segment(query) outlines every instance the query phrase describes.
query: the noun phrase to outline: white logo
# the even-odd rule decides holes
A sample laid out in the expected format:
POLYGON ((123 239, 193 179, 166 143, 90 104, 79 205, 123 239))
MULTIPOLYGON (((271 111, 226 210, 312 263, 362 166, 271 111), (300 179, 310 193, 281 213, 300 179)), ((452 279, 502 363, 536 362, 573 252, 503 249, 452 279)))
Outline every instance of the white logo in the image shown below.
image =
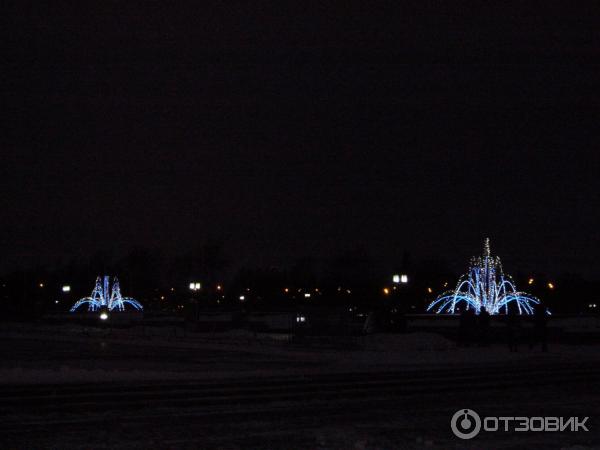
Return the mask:
POLYGON ((557 432, 570 431, 574 432, 583 431, 589 431, 586 424, 589 417, 528 417, 520 416, 516 417, 498 416, 500 417, 489 416, 482 419, 476 412, 470 409, 460 409, 453 416, 451 420, 451 429, 456 436, 461 439, 473 439, 482 429, 487 432, 493 432, 502 430, 506 431, 523 432, 557 432))
POLYGON ((481 428, 481 420, 479 415, 475 411, 468 409, 461 409, 454 414, 451 420, 451 427, 454 434, 461 439, 471 439, 479 433, 481 428))

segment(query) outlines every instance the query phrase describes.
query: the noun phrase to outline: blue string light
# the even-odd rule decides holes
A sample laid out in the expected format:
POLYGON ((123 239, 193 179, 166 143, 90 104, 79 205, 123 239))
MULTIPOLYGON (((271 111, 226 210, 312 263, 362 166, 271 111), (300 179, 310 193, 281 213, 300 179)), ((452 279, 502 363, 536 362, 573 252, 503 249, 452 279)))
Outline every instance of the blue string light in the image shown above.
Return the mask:
POLYGON ((114 277, 111 289, 109 276, 104 276, 103 278, 99 276, 96 281, 95 287, 92 292, 91 296, 82 298, 74 304, 70 311, 73 312, 84 304, 88 304, 88 311, 96 311, 105 308, 111 311, 115 310, 124 311, 126 303, 132 306, 137 310, 143 310, 142 305, 135 299, 127 297, 122 297, 118 279, 114 277))
POLYGON ((457 306, 463 304, 467 310, 473 308, 478 315, 483 307, 490 314, 507 313, 516 311, 520 314, 533 314, 534 306, 540 303, 538 299, 526 293, 518 292, 514 282, 510 276, 504 274, 500 258, 491 256, 489 237, 484 240, 484 251, 482 257, 472 257, 469 272, 461 277, 453 291, 446 291, 430 304, 426 311, 455 314, 458 310, 457 306))

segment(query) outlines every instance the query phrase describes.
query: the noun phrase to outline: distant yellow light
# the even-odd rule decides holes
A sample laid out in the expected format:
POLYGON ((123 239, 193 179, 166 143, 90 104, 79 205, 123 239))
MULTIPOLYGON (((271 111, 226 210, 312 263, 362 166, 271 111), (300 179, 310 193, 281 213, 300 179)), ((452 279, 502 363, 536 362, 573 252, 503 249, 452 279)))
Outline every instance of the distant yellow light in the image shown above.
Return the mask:
POLYGON ((284 291, 286 293, 288 293, 289 292, 289 288, 285 288, 284 291))
POLYGON ((554 289, 555 287, 553 283, 551 282, 550 281, 547 285, 549 289, 554 289))
POLYGON ((219 292, 222 288, 222 286, 221 285, 217 285, 216 288, 219 292))
POLYGON ((44 287, 44 283, 39 283, 39 287, 42 288, 44 287))
POLYGON ((386 295, 389 295, 389 291, 390 292, 388 288, 387 287, 383 289, 383 293, 386 295))
POLYGON ((529 278, 528 283, 530 285, 532 285, 534 283, 534 279, 533 278, 529 278))
POLYGON ((428 287, 427 290, 428 293, 432 293, 433 291, 431 287, 428 287))

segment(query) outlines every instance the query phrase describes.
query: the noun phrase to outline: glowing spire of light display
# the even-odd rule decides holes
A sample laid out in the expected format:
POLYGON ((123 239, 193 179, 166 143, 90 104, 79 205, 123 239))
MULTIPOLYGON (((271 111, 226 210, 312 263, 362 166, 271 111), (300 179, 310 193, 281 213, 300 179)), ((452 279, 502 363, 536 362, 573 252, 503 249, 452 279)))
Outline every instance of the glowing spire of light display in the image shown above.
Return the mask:
POLYGON ((113 278, 112 289, 110 283, 110 276, 99 277, 96 280, 95 286, 90 296, 82 298, 74 304, 70 311, 73 312, 84 304, 88 304, 88 311, 96 311, 105 308, 111 311, 116 310, 121 311, 125 311, 125 304, 129 304, 137 310, 143 310, 142 305, 135 299, 127 297, 122 297, 118 280, 116 277, 113 278))
POLYGON ((486 257, 490 257, 491 255, 491 251, 490 240, 489 238, 485 238, 484 241, 484 251, 483 256, 486 257))
POLYGON ((500 258, 491 256, 490 239, 486 238, 484 242, 483 256, 471 258, 468 274, 461 276, 454 290, 445 292, 429 305, 427 311, 455 314, 461 305, 467 310, 473 308, 477 314, 484 308, 491 314, 508 313, 518 312, 518 314, 533 314, 534 306, 540 303, 538 299, 528 294, 517 291, 515 284, 510 276, 504 274, 500 258))

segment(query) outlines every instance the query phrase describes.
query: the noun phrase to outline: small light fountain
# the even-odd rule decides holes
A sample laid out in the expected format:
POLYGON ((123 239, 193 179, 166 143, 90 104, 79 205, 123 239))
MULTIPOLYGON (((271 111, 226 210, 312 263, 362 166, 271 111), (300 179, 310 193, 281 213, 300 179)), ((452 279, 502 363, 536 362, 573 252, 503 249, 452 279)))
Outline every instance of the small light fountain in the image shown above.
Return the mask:
POLYGON ((491 256, 490 241, 487 237, 484 242, 483 256, 471 258, 469 272, 460 278, 454 290, 445 292, 429 305, 426 311, 434 311, 438 313, 447 313, 454 314, 459 312, 459 305, 463 304, 466 310, 473 308, 478 315, 483 307, 490 314, 508 313, 518 312, 518 314, 533 314, 534 306, 540 303, 538 299, 528 294, 517 291, 515 284, 510 275, 504 275, 500 258, 491 256))
POLYGON ((70 311, 74 312, 83 304, 88 304, 88 311, 106 310, 111 311, 116 310, 121 311, 125 311, 125 304, 129 304, 137 310, 143 310, 142 305, 135 299, 126 297, 122 297, 118 280, 116 277, 113 278, 112 289, 110 283, 110 276, 99 277, 96 280, 95 288, 92 292, 91 296, 82 298, 74 304, 70 311))

